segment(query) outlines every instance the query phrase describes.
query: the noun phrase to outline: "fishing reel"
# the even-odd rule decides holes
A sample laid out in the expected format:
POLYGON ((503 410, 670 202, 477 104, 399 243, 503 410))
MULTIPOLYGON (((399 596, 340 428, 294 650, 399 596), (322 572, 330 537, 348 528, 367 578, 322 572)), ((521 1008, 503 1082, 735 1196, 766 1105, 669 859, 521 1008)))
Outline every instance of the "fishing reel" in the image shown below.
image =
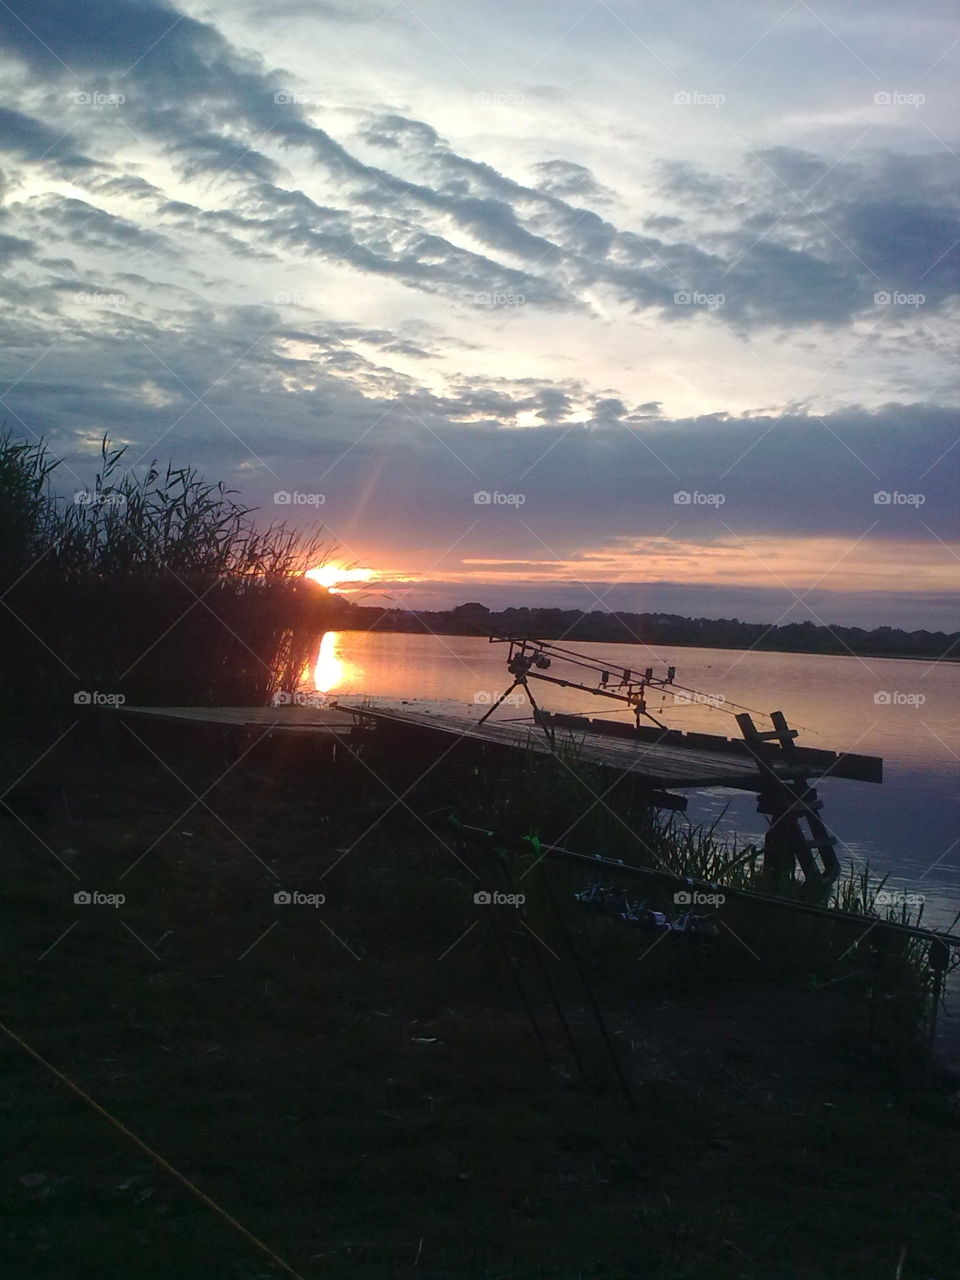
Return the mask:
POLYGON ((507 664, 508 672, 516 677, 525 677, 533 668, 542 669, 548 669, 551 665, 551 660, 543 654, 537 652, 527 653, 521 650, 511 657, 507 664))

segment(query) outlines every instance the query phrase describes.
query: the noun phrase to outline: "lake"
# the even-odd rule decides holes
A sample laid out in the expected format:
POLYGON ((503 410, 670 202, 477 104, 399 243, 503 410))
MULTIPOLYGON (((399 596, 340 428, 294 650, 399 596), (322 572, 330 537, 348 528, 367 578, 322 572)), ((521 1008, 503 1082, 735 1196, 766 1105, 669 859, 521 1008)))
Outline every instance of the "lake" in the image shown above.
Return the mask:
MULTIPOLYGON (((818 784, 827 826, 836 837, 839 858, 889 876, 888 887, 924 895, 924 924, 949 927, 960 905, 960 665, 942 662, 690 648, 665 648, 655 654, 643 646, 578 643, 569 646, 616 666, 637 670, 651 664, 657 677, 674 664, 677 683, 697 690, 706 701, 677 702, 673 693, 648 695, 649 711, 672 728, 740 736, 732 711, 745 708, 761 713, 782 710, 791 726, 800 730, 798 744, 883 756, 883 785, 828 779, 818 784)), ((507 646, 483 638, 367 632, 329 632, 321 639, 311 687, 334 696, 363 695, 388 704, 416 700, 438 710, 481 716, 513 680, 506 671, 507 646)), ((695 824, 718 822, 718 831, 744 841, 760 838, 767 827, 753 795, 710 788, 689 793, 688 819, 695 824)), ((614 717, 629 723, 631 713, 617 714, 615 703, 539 682, 534 694, 545 709, 614 717)), ((527 717, 530 710, 524 699, 498 709, 497 718, 527 717)), ((557 665, 552 674, 569 675, 557 665)))

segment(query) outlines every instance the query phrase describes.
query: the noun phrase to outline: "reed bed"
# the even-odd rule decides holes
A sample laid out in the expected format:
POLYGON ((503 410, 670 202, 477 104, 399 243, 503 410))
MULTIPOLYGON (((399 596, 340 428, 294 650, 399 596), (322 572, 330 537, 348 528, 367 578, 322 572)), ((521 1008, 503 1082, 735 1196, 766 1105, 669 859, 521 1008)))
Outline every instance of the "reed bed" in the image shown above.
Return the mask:
POLYGON ((0 640, 5 677, 4 712, 70 710, 76 694, 99 694, 151 705, 265 704, 277 689, 296 687, 318 633, 324 629, 335 606, 323 590, 301 576, 306 568, 326 563, 336 546, 319 528, 303 533, 276 521, 261 527, 223 484, 205 481, 194 468, 152 464, 139 470, 124 467, 124 450, 102 441, 100 466, 92 486, 63 498, 52 493, 57 463, 43 443, 33 444, 0 435, 0 640))

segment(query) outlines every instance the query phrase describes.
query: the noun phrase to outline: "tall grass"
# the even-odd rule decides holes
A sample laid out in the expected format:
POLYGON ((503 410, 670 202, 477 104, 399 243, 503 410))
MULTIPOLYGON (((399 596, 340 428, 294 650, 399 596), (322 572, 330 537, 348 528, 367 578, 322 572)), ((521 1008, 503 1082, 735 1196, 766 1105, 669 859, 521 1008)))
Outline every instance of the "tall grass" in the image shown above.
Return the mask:
MULTIPOLYGON (((827 902, 797 879, 774 888, 763 870, 763 846, 721 836, 714 825, 694 825, 684 816, 654 809, 628 774, 614 781, 610 772, 579 757, 574 745, 551 757, 529 751, 512 753, 497 763, 478 763, 470 770, 455 764, 432 774, 435 801, 453 807, 464 821, 509 836, 533 836, 580 853, 593 854, 727 888, 750 890, 855 913, 876 922, 877 929, 861 923, 770 908, 761 902, 728 898, 718 917, 722 922, 719 941, 706 951, 681 943, 649 951, 651 938, 628 929, 611 916, 575 910, 572 895, 594 881, 620 888, 629 899, 676 916, 672 884, 624 876, 618 880, 616 871, 549 860, 549 876, 573 915, 571 926, 606 980, 614 973, 630 980, 636 956, 643 956, 643 978, 654 983, 688 979, 696 985, 735 979, 779 978, 817 989, 841 984, 843 991, 869 1002, 876 1037, 908 1046, 933 1010, 929 942, 879 929, 884 922, 920 926, 923 912, 876 900, 886 881, 852 864, 832 887, 827 902)), ((540 901, 539 880, 543 867, 535 855, 509 854, 515 880, 527 893, 533 928, 553 946, 561 946, 551 928, 552 906, 540 901)), ((456 877, 440 855, 443 874, 434 891, 449 881, 452 901, 456 877)), ((417 772, 424 762, 410 759, 407 766, 417 772)), ((496 860, 492 848, 485 856, 488 867, 496 860)))
POLYGON ((58 465, 44 445, 23 442, 0 434, 0 632, 7 712, 39 703, 68 706, 76 692, 102 692, 149 704, 262 704, 279 688, 296 686, 316 635, 328 623, 333 605, 324 591, 302 577, 304 569, 326 562, 335 548, 320 528, 304 534, 276 522, 259 527, 252 509, 239 504, 222 483, 207 482, 191 467, 126 469, 123 453, 102 440, 100 467, 92 486, 61 498, 52 493, 51 478, 58 465))

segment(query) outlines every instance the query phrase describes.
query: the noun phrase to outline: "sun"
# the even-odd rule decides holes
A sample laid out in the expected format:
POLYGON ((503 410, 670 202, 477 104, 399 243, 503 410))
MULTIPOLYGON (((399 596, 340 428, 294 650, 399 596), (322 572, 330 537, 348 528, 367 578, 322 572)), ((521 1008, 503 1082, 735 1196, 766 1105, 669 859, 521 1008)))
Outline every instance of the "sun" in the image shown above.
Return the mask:
POLYGON ((324 587, 333 594, 339 593, 342 586, 349 583, 370 581, 374 576, 374 570, 367 568, 348 568, 329 564, 306 570, 304 576, 324 587))

